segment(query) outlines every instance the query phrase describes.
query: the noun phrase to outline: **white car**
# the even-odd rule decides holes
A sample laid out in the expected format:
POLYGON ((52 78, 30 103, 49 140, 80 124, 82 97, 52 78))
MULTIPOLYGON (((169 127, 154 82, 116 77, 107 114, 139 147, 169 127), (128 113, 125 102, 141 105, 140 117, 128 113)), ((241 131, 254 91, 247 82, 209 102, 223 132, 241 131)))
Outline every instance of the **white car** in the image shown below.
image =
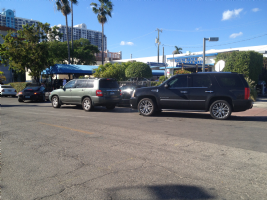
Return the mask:
POLYGON ((1 97, 5 96, 9 96, 16 97, 17 93, 15 89, 10 85, 0 85, 0 95, 1 97))

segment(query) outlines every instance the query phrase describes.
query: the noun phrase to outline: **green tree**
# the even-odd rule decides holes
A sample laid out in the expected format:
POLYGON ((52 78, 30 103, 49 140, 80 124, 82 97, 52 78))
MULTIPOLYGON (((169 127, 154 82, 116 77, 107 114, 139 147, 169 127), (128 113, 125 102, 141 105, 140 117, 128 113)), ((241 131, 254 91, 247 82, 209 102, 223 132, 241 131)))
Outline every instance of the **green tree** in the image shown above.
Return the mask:
POLYGON ((151 68, 147 64, 140 62, 136 62, 132 63, 125 71, 125 74, 127 78, 137 78, 138 81, 138 78, 151 78, 152 76, 152 72, 151 68))
MULTIPOLYGON (((96 63, 96 59, 94 54, 99 52, 98 47, 94 45, 91 45, 90 41, 88 39, 80 38, 79 40, 75 40, 73 46, 74 44, 73 58, 74 56, 74 64, 82 64, 87 65, 94 64, 96 63)), ((49 42, 49 50, 50 58, 56 63, 61 63, 63 64, 67 58, 67 42, 54 41, 50 41, 52 42, 49 42)))
POLYGON ((61 11, 63 15, 64 17, 65 15, 66 27, 67 40, 68 52, 68 64, 70 64, 70 52, 69 39, 68 28, 68 24, 67 15, 70 14, 71 10, 69 3, 69 1, 67 0, 57 0, 56 2, 57 10, 61 11))
POLYGON ((29 74, 36 80, 38 81, 41 72, 47 67, 51 65, 54 65, 53 60, 49 57, 48 44, 48 35, 53 41, 57 37, 61 36, 56 27, 50 28, 50 25, 47 23, 43 24, 38 22, 37 26, 31 25, 33 26, 28 25, 28 24, 22 27, 24 28, 16 32, 9 31, 6 36, 1 35, 4 40, 4 43, 0 45, 0 55, 2 59, 3 64, 10 67, 12 69, 17 72, 25 72, 25 69, 30 70, 29 74), (16 34, 16 37, 13 36, 16 34))
POLYGON ((181 50, 183 49, 176 46, 175 47, 175 51, 174 49, 173 54, 182 54, 182 51, 181 50))
POLYGON ((6 77, 4 76, 4 72, 0 71, 0 83, 1 83, 6 80, 6 77))
POLYGON ((107 15, 111 17, 112 17, 111 13, 113 9, 113 5, 111 1, 109 0, 99 0, 99 5, 95 3, 91 3, 92 9, 95 14, 97 14, 97 17, 98 21, 102 26, 102 49, 101 47, 102 53, 102 66, 104 63, 104 37, 103 39, 104 33, 104 25, 107 21, 107 15))
POLYGON ((104 65, 100 65, 95 71, 93 75, 96 77, 114 78, 119 81, 123 81, 127 79, 125 75, 125 71, 127 68, 131 63, 132 62, 128 62, 126 63, 116 63, 110 64, 112 63, 107 63, 104 65))

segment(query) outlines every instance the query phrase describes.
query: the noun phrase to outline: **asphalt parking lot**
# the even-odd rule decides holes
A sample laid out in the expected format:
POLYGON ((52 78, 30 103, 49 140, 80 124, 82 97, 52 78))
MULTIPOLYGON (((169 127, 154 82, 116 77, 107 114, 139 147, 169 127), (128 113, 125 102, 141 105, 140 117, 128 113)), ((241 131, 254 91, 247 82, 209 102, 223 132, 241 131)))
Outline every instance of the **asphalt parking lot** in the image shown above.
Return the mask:
POLYGON ((264 99, 255 103, 253 108, 238 115, 234 114, 230 120, 220 121, 212 119, 208 113, 193 113, 173 111, 167 111, 152 117, 144 117, 129 108, 118 107, 111 111, 99 106, 92 112, 85 112, 79 107, 68 105, 58 109, 53 109, 50 102, 30 102, 20 103, 14 98, 1 98, 1 166, 1 186, 3 199, 47 199, 51 200, 66 199, 152 199, 265 199, 267 195, 266 186, 267 172, 267 126, 266 103, 264 99))

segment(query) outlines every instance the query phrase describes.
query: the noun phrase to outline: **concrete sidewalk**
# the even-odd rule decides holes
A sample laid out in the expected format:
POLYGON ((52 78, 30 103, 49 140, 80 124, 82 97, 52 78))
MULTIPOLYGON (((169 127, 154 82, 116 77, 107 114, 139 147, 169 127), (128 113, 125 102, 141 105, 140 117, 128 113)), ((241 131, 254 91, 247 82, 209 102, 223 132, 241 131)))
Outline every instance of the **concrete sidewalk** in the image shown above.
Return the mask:
POLYGON ((265 96, 259 96, 256 101, 256 102, 253 103, 253 108, 243 112, 236 112, 232 113, 232 116, 252 116, 263 117, 267 117, 267 95, 265 96))

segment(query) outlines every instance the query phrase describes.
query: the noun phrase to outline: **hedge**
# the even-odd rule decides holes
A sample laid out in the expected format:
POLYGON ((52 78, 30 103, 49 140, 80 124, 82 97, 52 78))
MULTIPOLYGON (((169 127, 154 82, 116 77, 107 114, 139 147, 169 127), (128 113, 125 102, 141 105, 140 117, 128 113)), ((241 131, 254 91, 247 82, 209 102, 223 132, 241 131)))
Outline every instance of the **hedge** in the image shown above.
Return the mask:
POLYGON ((259 53, 254 51, 246 51, 238 52, 240 51, 235 51, 233 52, 219 53, 216 58, 215 61, 215 65, 218 61, 223 60, 225 61, 225 66, 223 70, 223 71, 228 72, 236 72, 242 74, 257 83, 260 75, 262 71, 263 62, 263 58, 262 54, 259 53))
POLYGON ((30 83, 24 82, 13 82, 8 84, 10 85, 15 89, 16 89, 17 92, 19 92, 23 90, 27 85, 28 84, 30 83))

